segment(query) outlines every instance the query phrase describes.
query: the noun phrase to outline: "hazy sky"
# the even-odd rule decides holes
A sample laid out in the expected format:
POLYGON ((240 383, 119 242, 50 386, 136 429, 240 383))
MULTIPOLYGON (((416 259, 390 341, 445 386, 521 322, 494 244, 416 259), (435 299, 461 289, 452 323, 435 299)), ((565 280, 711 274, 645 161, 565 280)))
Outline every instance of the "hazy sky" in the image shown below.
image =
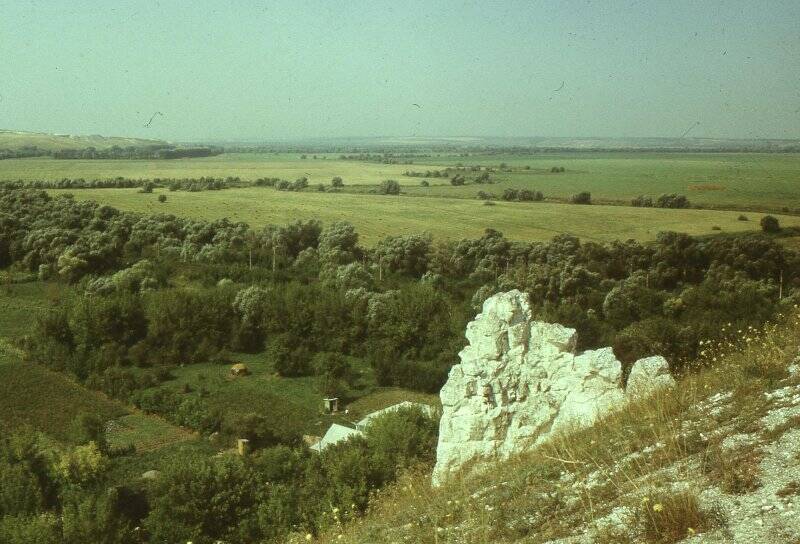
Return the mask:
POLYGON ((772 1, 565 0, 513 2, 397 1, 160 1, 0 0, 0 128, 66 133, 143 136, 177 140, 291 138, 351 136, 679 136, 695 124, 690 136, 760 138, 800 138, 800 0, 772 1), (144 127, 155 111, 164 113, 144 127))

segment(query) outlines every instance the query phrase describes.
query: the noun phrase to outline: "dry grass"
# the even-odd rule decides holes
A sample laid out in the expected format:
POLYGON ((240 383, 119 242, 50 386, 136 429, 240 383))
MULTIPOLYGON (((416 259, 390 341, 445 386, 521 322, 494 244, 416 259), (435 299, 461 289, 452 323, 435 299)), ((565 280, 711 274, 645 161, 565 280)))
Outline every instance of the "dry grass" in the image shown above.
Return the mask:
POLYGON ((689 491, 684 491, 677 493, 655 496, 643 502, 638 511, 637 515, 641 520, 643 528, 642 534, 648 543, 669 544, 681 541, 686 538, 721 526, 723 521, 718 513, 701 508, 696 494, 689 491))
POLYGON ((763 456, 759 448, 752 446, 740 448, 727 448, 717 445, 707 450, 703 462, 703 471, 710 481, 726 493, 733 494, 744 494, 758 489, 761 485, 759 464, 763 456))
POLYGON ((793 480, 780 489, 775 493, 777 497, 783 498, 800 495, 800 481, 796 480, 793 480))

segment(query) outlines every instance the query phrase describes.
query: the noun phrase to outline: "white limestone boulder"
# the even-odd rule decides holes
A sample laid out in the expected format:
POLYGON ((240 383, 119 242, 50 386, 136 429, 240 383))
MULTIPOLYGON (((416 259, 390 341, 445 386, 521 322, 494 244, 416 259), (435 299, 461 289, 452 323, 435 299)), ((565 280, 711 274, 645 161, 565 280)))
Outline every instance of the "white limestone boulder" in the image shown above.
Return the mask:
POLYGON ((637 360, 631 368, 626 387, 626 394, 630 399, 646 397, 661 389, 674 387, 676 383, 670 372, 668 362, 662 356, 652 356, 643 359, 637 360))
POLYGON ((485 301, 481 313, 467 326, 466 336, 470 344, 459 353, 461 363, 453 367, 440 394, 443 407, 433 484, 438 485, 467 464, 479 464, 503 459, 540 443, 561 431, 593 423, 598 417, 625 404, 626 397, 622 384, 622 366, 609 347, 576 354, 577 336, 575 329, 533 320, 527 295, 517 290, 496 294, 485 301))

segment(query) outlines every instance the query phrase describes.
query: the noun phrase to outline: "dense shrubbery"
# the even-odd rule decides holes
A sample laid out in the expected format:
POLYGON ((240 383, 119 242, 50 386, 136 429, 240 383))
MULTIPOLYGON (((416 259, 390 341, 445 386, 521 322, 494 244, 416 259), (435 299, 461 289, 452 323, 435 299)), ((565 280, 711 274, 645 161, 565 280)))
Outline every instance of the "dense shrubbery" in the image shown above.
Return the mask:
POLYGON ((690 203, 685 195, 679 195, 672 193, 674 194, 663 194, 659 196, 655 203, 656 207, 663 208, 686 208, 690 207, 690 203))
POLYGON ((399 195, 401 190, 401 184, 395 180, 385 180, 379 185, 378 191, 380 194, 395 195, 399 195))
POLYGON ((614 344, 625 361, 658 351, 672 358, 692 356, 699 340, 714 336, 714 322, 759 323, 777 310, 777 285, 782 275, 784 298, 796 296, 800 266, 797 255, 770 239, 754 235, 701 240, 674 233, 662 233, 654 244, 581 242, 571 236, 560 236, 547 243, 513 243, 492 230, 479 240, 433 243, 428 236, 387 237, 368 252, 358 245, 358 236, 351 225, 337 222, 324 228, 315 220, 253 231, 242 223, 192 221, 165 215, 144 216, 34 191, 0 191, 0 264, 77 284, 77 294, 43 319, 31 352, 40 360, 113 392, 136 390, 138 382, 118 370, 130 365, 146 367, 203 361, 226 349, 258 351, 266 347, 279 372, 290 376, 315 372, 312 358, 319 352, 339 353, 370 359, 380 383, 436 391, 462 344, 463 329, 475 307, 491 293, 516 287, 530 292, 537 315, 578 328, 583 347, 614 344), (168 288, 177 268, 207 288, 168 288), (235 283, 216 287, 223 277, 253 285, 244 289, 235 283))
POLYGON ((648 207, 669 208, 673 208, 677 209, 690 207, 690 203, 686 196, 672 193, 674 194, 663 194, 658 197, 655 202, 650 196, 641 195, 631 200, 631 205, 635 207, 648 207))
POLYGON ((574 204, 580 204, 587 205, 592 203, 591 193, 585 191, 572 195, 570 198, 570 202, 574 204))
POLYGON ((523 189, 506 188, 502 196, 503 200, 510 201, 534 201, 538 202, 544 200, 544 196, 542 191, 523 189))
POLYGON ((405 409, 377 418, 362 436, 333 446, 318 456, 301 447, 275 446, 280 437, 273 436, 259 416, 247 415, 233 423, 238 436, 249 436, 260 450, 248 457, 186 455, 166 461, 161 474, 153 481, 138 480, 123 486, 114 484, 109 470, 111 461, 94 439, 105 441, 103 428, 90 424, 91 434, 80 434, 73 446, 56 446, 29 433, 0 438, 0 542, 11 544, 82 544, 88 542, 213 542, 220 539, 227 542, 282 542, 292 531, 315 532, 364 511, 373 492, 396 478, 398 472, 417 463, 431 463, 435 452, 436 422, 417 409, 405 409))
POLYGON ((780 227, 778 219, 770 215, 768 215, 761 218, 760 225, 763 231, 769 233, 774 233, 780 231, 780 227))

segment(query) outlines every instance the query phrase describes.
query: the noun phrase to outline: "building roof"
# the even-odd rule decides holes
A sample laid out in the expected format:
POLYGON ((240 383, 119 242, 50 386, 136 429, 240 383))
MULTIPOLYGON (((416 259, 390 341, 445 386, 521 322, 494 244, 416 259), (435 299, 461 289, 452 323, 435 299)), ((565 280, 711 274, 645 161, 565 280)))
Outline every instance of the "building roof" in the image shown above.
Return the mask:
POLYGON ((434 408, 431 406, 426 404, 408 401, 406 401, 392 405, 388 407, 369 414, 356 423, 356 428, 362 431, 376 418, 388 413, 396 412, 396 411, 407 408, 418 408, 425 414, 429 416, 433 415, 434 408))
POLYGON ((319 442, 309 448, 314 451, 320 452, 332 445, 347 439, 352 436, 357 435, 363 435, 362 431, 334 423, 331 426, 319 442))

